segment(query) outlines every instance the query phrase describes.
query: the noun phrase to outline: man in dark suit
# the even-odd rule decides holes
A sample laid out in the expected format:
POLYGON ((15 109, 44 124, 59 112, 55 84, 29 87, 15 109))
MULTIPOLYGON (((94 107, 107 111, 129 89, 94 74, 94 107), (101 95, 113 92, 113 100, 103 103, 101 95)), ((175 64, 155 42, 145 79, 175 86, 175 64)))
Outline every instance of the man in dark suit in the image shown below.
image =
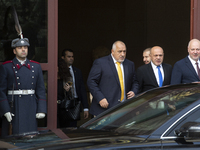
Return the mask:
POLYGON ((155 46, 151 48, 150 56, 151 58, 151 62, 148 64, 142 66, 137 69, 137 77, 139 84, 139 92, 143 92, 153 88, 160 87, 165 85, 169 85, 170 83, 172 68, 172 66, 168 64, 163 63, 164 56, 164 52, 162 48, 158 46, 155 46), (161 75, 161 82, 160 80, 158 72, 160 69, 161 75), (157 67, 160 66, 159 68, 157 67))
MULTIPOLYGON (((74 59, 73 50, 69 49, 64 49, 62 52, 62 57, 61 57, 67 64, 70 70, 71 75, 73 79, 74 95, 74 97, 78 99, 81 103, 84 109, 84 119, 88 118, 89 117, 89 113, 88 104, 87 95, 85 87, 83 80, 83 78, 81 70, 73 66, 72 65, 74 61, 74 59)), ((76 127, 77 125, 77 121, 70 121, 69 124, 69 126, 76 127)))
POLYGON ((199 60, 200 52, 200 44, 198 39, 193 39, 189 42, 188 47, 188 51, 189 55, 186 57, 182 59, 175 63, 175 64, 173 68, 171 80, 171 84, 174 85, 174 84, 189 83, 199 81, 200 81, 200 77, 199 79, 200 73, 198 77, 198 72, 200 64, 199 60))
POLYGON ((135 74, 135 67, 133 62, 127 59, 126 58, 126 45, 121 41, 116 41, 113 45, 112 47, 111 54, 109 55, 95 60, 92 67, 88 77, 87 84, 90 91, 93 97, 92 103, 90 108, 90 112, 91 114, 96 116, 103 112, 104 111, 118 104, 126 99, 129 99, 136 95, 138 90, 138 85, 135 74), (120 76, 117 72, 121 72, 120 76))

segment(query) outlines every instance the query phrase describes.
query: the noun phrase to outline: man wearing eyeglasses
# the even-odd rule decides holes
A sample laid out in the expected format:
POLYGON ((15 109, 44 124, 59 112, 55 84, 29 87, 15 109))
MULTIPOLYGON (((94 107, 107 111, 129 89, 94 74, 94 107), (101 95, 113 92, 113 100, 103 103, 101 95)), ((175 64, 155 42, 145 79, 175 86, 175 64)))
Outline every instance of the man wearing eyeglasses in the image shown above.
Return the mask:
POLYGON ((43 78, 42 70, 40 64, 37 62, 27 59, 29 43, 29 40, 26 38, 21 39, 17 38, 12 41, 11 46, 16 57, 13 60, 4 62, 0 67, 0 115, 2 118, 2 129, 1 136, 3 137, 9 134, 9 128, 12 123, 12 134, 19 134, 27 132, 32 132, 37 131, 37 119, 45 118, 46 110, 46 103, 45 88, 43 78))
POLYGON ((188 51, 189 55, 186 57, 182 59, 175 63, 174 67, 173 68, 171 79, 171 83, 172 85, 177 84, 185 83, 198 82, 200 81, 200 72, 199 68, 200 64, 199 58, 200 54, 200 41, 197 39, 193 39, 189 42, 188 47, 188 51))

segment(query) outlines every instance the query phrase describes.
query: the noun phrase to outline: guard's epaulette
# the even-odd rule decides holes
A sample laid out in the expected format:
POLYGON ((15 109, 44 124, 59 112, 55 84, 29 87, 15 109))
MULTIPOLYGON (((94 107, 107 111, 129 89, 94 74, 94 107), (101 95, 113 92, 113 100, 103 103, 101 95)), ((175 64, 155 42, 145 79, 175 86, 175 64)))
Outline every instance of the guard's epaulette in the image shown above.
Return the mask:
POLYGON ((10 60, 8 61, 6 61, 1 64, 4 65, 8 63, 12 63, 14 61, 10 60))
POLYGON ((39 64, 41 63, 31 60, 29 61, 35 63, 39 64))

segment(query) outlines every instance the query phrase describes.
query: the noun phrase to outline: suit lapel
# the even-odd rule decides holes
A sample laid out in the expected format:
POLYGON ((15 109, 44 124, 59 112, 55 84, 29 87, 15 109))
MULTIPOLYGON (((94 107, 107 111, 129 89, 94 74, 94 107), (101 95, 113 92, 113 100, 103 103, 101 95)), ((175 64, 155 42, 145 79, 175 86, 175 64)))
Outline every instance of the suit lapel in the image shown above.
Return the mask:
POLYGON ((145 65, 147 65, 147 69, 148 75, 152 81, 152 84, 153 82, 155 86, 159 86, 156 79, 153 69, 151 63, 147 64, 145 65))
POLYGON ((120 87, 120 84, 118 74, 113 60, 110 54, 108 57, 108 59, 109 63, 107 64, 109 64, 114 76, 114 77, 119 85, 120 87))
POLYGON ((165 66, 166 65, 162 63, 162 64, 164 75, 163 85, 165 85, 165 82, 167 78, 168 78, 167 73, 168 72, 165 66))
POLYGON ((199 81, 199 78, 190 60, 189 61, 188 55, 185 60, 186 63, 185 63, 187 67, 188 67, 192 74, 194 74, 194 75, 199 81))
MULTIPOLYGON (((126 59, 125 59, 123 63, 124 74, 125 86, 128 85, 129 80, 128 82, 127 78, 128 80, 129 69, 128 71, 128 66, 126 62, 127 62, 126 59)), ((126 88, 125 87, 125 89, 126 89, 126 88)))
POLYGON ((76 80, 72 82, 75 82, 75 87, 77 87, 77 81, 76 83, 77 79, 77 74, 76 69, 72 66, 73 73, 74 75, 74 80, 76 80))

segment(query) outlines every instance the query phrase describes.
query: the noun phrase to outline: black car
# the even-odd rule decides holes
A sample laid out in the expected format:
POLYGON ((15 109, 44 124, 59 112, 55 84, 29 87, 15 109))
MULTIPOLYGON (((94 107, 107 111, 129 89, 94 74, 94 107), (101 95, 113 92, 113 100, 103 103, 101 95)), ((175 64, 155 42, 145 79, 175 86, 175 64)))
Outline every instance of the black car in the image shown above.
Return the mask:
POLYGON ((67 149, 76 150, 80 149, 91 150, 120 150, 125 149, 129 150, 133 149, 142 150, 161 150, 159 149, 168 150, 166 149, 177 150, 200 149, 200 83, 193 83, 191 84, 186 84, 167 86, 147 91, 138 95, 131 99, 127 100, 103 113, 87 122, 77 129, 71 128, 61 129, 57 129, 53 131, 44 131, 29 133, 25 133, 21 135, 13 135, 0 140, 0 148, 18 149, 67 149))

